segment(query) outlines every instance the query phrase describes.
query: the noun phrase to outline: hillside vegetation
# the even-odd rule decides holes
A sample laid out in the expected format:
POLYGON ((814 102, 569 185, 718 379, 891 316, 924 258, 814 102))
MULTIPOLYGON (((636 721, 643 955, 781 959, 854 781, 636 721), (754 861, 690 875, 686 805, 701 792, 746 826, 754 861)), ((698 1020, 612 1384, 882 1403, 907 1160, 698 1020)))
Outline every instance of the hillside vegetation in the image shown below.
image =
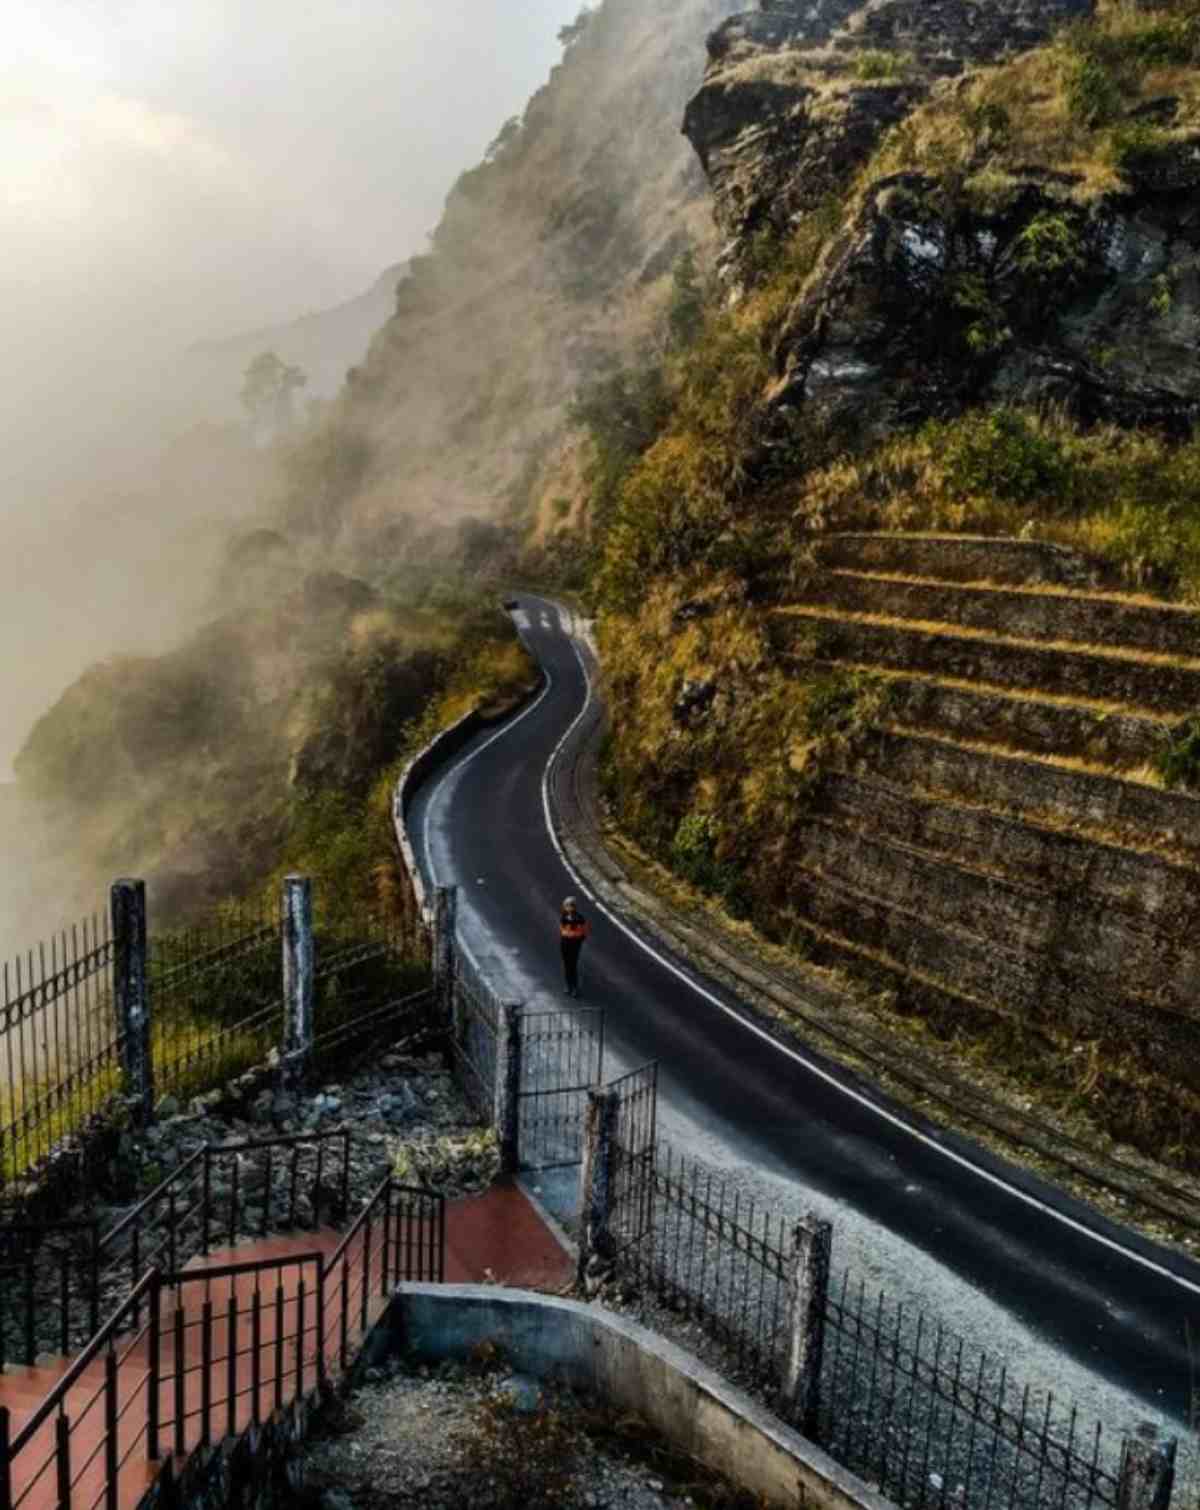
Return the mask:
POLYGON ((799 13, 739 18, 709 40, 710 74, 687 116, 733 240, 722 253, 727 293, 705 300, 701 326, 684 349, 628 375, 623 389, 656 395, 636 447, 612 446, 623 390, 587 418, 600 468, 592 504, 613 517, 593 589, 613 720, 607 792, 618 820, 649 852, 773 939, 882 993, 880 1006, 1006 1066, 1019 1082, 1095 1117, 1098 1130, 1193 1165, 1200 1087, 1180 1066, 1197 1036, 1186 984, 1197 972, 1178 912, 1158 914, 1158 885, 1182 898, 1194 843, 1199 625, 1183 609, 1200 601, 1200 372, 1200 234, 1191 189, 1200 179, 1200 6, 1104 3, 1007 57, 974 59, 907 27, 911 50, 871 45, 906 6, 886 1, 828 46, 799 13), (1026 556, 970 545, 975 536, 1013 540, 1026 556), (1121 889, 1095 877, 1127 865, 1121 889))

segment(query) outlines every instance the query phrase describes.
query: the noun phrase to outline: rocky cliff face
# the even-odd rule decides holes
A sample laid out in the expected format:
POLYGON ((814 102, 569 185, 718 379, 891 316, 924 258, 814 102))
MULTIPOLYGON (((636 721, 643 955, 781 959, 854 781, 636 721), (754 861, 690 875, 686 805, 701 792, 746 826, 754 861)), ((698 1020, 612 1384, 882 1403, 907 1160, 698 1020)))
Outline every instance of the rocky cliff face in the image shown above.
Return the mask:
POLYGON ((706 82, 689 104, 684 127, 711 180, 716 218, 726 239, 721 264, 735 289, 753 284, 762 245, 792 233, 821 207, 834 203, 840 224, 815 274, 775 335, 776 375, 767 406, 777 421, 805 410, 862 441, 988 399, 1062 405, 1083 421, 1158 426, 1180 436, 1200 417, 1200 210, 1192 192, 1200 180, 1200 140, 1187 101, 1177 93, 1107 102, 1113 126, 1103 143, 1071 138, 1075 60, 988 68, 1043 44, 1063 23, 1090 16, 1093 0, 1031 0, 1025 5, 832 1, 735 17, 711 34, 706 82))

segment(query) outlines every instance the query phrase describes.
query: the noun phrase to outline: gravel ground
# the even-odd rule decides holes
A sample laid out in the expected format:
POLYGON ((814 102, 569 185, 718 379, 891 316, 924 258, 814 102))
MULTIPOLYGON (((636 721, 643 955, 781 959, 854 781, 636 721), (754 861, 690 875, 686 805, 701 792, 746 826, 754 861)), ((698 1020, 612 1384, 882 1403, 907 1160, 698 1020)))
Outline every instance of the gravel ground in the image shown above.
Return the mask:
POLYGON ((570 1392, 543 1390, 535 1381, 511 1373, 500 1358, 489 1362, 445 1363, 433 1368, 403 1360, 369 1371, 366 1381, 310 1440, 300 1459, 299 1510, 390 1510, 415 1504, 430 1510, 528 1510, 620 1507, 624 1510, 758 1510, 754 1503, 696 1465, 672 1455, 649 1429, 570 1392))

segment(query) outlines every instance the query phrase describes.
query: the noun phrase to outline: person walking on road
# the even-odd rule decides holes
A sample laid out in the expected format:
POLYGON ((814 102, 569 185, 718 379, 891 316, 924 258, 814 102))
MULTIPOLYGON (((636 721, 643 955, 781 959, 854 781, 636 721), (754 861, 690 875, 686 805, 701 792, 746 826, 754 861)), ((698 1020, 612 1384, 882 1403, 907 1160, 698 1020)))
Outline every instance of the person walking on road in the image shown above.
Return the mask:
POLYGON ((575 897, 568 897, 563 901, 560 919, 561 947, 567 994, 576 999, 579 995, 578 972, 579 955, 590 932, 590 925, 577 908, 575 897))

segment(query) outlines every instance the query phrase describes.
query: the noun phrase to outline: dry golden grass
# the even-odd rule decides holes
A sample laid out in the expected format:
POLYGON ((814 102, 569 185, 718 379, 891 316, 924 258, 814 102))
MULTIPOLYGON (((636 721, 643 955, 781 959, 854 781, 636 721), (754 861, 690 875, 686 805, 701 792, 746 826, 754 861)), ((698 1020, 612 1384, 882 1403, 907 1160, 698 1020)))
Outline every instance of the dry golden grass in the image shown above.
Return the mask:
POLYGON ((936 636, 951 636, 1028 651, 1051 651, 1065 655, 1088 654, 1110 660, 1153 666, 1167 666, 1200 671, 1200 658, 1085 641, 1057 639, 1030 639, 1004 634, 990 629, 967 626, 955 622, 880 614, 862 610, 840 609, 833 611, 820 606, 790 604, 770 610, 773 617, 799 617, 816 621, 847 622, 913 631, 936 636))
MULTIPOLYGON (((1041 583, 1023 583, 1015 585, 985 577, 955 579, 901 572, 835 567, 830 569, 830 575, 851 578, 952 590, 958 589, 1015 596, 1053 597, 1099 603, 1110 602, 1138 607, 1149 607, 1167 614, 1195 617, 1200 629, 1200 610, 1190 606, 1166 602, 1147 593, 1074 588, 1063 584, 1041 583)), ((935 538, 950 539, 965 537, 941 536, 935 538)))
POLYGON ((870 672, 883 678, 901 681, 917 681, 1017 703, 1048 704, 1068 709, 1079 709, 1104 715, 1136 718, 1140 721, 1162 725, 1164 731, 1177 721, 1174 715, 1080 695, 1052 693, 1041 689, 1018 688, 982 681, 947 676, 932 672, 875 666, 851 661, 839 661, 839 665, 850 671, 870 672))

